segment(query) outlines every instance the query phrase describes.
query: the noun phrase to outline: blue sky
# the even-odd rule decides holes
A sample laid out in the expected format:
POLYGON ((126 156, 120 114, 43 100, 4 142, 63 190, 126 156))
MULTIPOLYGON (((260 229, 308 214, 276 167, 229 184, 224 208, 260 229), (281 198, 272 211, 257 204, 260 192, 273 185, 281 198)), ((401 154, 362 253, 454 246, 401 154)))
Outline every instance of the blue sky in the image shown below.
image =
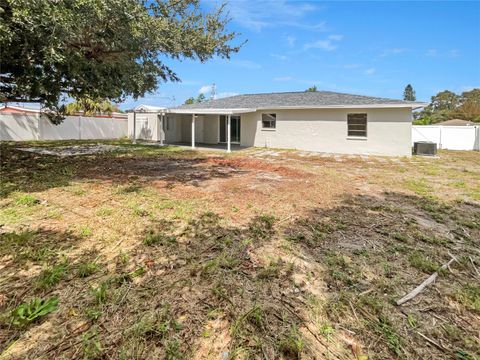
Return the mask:
MULTIPOLYGON (((157 92, 134 101, 130 99, 120 106, 124 109, 140 104, 167 106, 179 105, 187 98, 204 92, 208 98, 212 82, 216 84, 216 91, 219 97, 245 93, 295 91, 302 91, 313 85, 325 90, 395 98, 401 98, 405 85, 410 82, 416 91, 418 100, 428 101, 433 94, 445 89, 460 92, 480 86, 480 2, 440 1, 409 2, 403 1, 344 2, 294 1, 275 0, 267 1, 229 0, 228 7, 232 21, 228 28, 241 33, 237 42, 248 40, 239 53, 233 54, 230 60, 213 59, 205 63, 190 61, 169 61, 168 63, 184 82, 160 84, 157 92)), ((213 1, 205 1, 202 6, 207 10, 214 8, 217 3, 213 1)))

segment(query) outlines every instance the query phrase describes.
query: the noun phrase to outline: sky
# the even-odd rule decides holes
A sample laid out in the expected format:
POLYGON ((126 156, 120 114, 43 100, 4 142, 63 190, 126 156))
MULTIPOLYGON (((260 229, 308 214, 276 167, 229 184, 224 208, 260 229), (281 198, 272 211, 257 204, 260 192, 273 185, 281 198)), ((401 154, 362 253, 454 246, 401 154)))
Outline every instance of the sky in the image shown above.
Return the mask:
MULTIPOLYGON (((183 81, 179 83, 161 83, 155 94, 149 94, 137 100, 129 99, 121 105, 121 109, 129 109, 139 104, 143 104, 169 107, 182 104, 187 98, 204 93, 208 99, 214 83, 217 97, 222 97, 240 94, 268 92, 302 91, 314 85, 320 90, 393 98, 402 98, 404 88, 409 82, 413 86, 419 101, 429 101, 431 96, 446 89, 459 93, 480 87, 480 2, 442 1, 409 2, 405 1, 353 1, 322 2, 318 1, 254 0, 229 0, 227 6, 231 20, 227 29, 241 34, 231 44, 247 43, 228 60, 215 58, 204 63, 188 60, 166 62, 183 81)), ((211 0, 202 2, 202 9, 209 12, 219 4, 211 0)))

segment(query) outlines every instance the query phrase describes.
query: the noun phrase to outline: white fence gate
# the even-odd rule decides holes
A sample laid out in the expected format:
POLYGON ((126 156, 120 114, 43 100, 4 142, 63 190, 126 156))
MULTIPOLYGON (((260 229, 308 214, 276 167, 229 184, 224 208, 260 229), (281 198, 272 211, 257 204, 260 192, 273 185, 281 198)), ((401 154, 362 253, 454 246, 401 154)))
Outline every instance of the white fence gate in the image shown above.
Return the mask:
POLYGON ((123 117, 95 117, 73 116, 67 116, 60 125, 53 125, 44 115, 36 114, 24 114, 4 113, 0 115, 0 140, 5 141, 55 140, 110 139, 116 139, 126 137, 128 124, 127 116, 123 117))
POLYGON ((412 142, 425 141, 436 142, 438 149, 463 150, 480 150, 480 126, 452 126, 430 125, 414 125, 412 128, 412 142))

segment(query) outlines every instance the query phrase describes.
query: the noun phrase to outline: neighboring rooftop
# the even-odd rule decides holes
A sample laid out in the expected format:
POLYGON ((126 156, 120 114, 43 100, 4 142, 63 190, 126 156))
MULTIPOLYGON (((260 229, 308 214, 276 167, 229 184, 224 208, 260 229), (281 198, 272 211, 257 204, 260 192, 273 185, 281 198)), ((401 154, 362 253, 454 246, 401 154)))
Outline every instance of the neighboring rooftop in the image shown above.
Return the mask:
POLYGON ((316 92, 291 92, 251 94, 239 95, 192 104, 179 106, 177 109, 210 109, 214 110, 225 109, 264 109, 287 108, 317 108, 340 107, 368 107, 373 106, 388 107, 389 105, 393 107, 403 107, 420 108, 427 104, 416 102, 412 102, 394 99, 339 93, 327 91, 318 91, 316 92))
POLYGON ((475 122, 459 119, 450 119, 452 120, 448 120, 441 122, 435 124, 435 125, 450 126, 472 126, 477 124, 475 122))
POLYGON ((139 105, 133 109, 136 112, 156 112, 161 111, 166 109, 165 107, 161 107, 149 105, 148 105, 143 104, 139 105))
POLYGON ((7 105, 5 106, 0 106, 0 112, 3 113, 39 113, 42 111, 38 108, 33 108, 18 106, 7 105))

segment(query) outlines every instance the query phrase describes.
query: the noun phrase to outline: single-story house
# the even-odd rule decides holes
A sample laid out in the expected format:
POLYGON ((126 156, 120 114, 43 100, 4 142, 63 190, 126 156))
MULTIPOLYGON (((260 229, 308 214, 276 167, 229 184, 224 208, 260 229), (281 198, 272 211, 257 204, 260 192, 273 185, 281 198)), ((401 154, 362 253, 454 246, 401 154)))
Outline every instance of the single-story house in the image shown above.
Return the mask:
POLYGON ((131 137, 155 141, 168 144, 188 143, 194 148, 198 143, 211 144, 224 144, 228 152, 233 144, 248 147, 252 146, 259 147, 293 149, 331 153, 400 156, 411 155, 412 110, 428 105, 423 103, 322 91, 317 92, 301 92, 267 93, 239 95, 166 109, 156 112, 146 111, 129 113, 129 133, 131 137))

